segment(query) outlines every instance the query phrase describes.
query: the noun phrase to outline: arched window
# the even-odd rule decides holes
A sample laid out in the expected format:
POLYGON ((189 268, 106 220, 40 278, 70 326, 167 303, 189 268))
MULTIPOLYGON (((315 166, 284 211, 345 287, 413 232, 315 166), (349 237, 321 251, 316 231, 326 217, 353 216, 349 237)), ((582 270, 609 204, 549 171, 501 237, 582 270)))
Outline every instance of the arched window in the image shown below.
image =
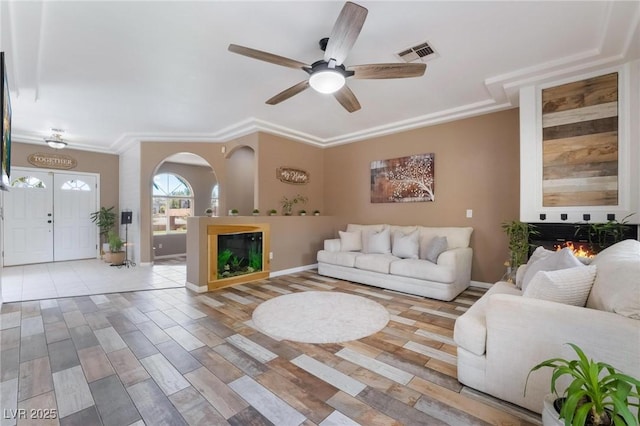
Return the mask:
POLYGON ((11 187, 20 188, 27 188, 31 189, 35 188, 40 189, 45 189, 46 187, 43 181, 35 177, 31 176, 22 176, 11 181, 11 187))
POLYGON ((218 216, 219 204, 219 185, 216 183, 212 189, 210 206, 213 210, 213 216, 218 216))
POLYGON ((61 189, 64 190, 86 191, 91 191, 91 190, 90 186, 86 183, 80 180, 69 180, 62 184, 61 189))
POLYGON ((153 181, 153 233, 158 234, 186 232, 187 228, 186 218, 193 215, 193 207, 194 201, 193 192, 188 182, 180 176, 170 173, 161 173, 154 176, 153 181))

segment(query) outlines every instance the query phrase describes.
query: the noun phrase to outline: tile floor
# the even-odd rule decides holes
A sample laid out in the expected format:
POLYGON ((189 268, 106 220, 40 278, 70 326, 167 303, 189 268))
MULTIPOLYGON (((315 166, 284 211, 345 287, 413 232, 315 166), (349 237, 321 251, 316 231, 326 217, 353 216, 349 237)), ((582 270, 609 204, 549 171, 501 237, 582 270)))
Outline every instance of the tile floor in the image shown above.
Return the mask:
POLYGON ((1 270, 2 290, 3 301, 7 302, 37 300, 64 297, 71 297, 120 292, 184 287, 186 278, 186 264, 185 259, 171 259, 160 260, 152 266, 139 266, 128 268, 113 267, 103 261, 95 259, 6 267, 1 270))
MULTIPOLYGON (((0 426, 91 426, 227 425, 236 426, 430 425, 481 426, 493 425, 540 426, 540 416, 460 385, 457 380, 455 343, 452 338, 455 319, 484 294, 484 289, 470 288, 452 302, 443 302, 326 278, 309 271, 199 294, 180 288, 61 298, 3 304, 0 308, 0 426), (356 341, 317 345, 274 339, 256 330, 251 319, 257 305, 282 294, 309 291, 338 291, 373 299, 389 311, 391 320, 382 331, 356 341)), ((103 273, 139 275, 153 280, 155 269, 112 270, 106 268, 103 273)))

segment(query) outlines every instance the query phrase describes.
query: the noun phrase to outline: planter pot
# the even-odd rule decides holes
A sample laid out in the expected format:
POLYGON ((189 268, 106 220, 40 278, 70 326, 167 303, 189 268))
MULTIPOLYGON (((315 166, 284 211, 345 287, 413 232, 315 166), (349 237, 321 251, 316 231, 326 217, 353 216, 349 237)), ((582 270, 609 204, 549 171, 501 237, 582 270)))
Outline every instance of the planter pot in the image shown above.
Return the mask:
POLYGON ((111 253, 109 251, 105 251, 102 257, 103 261, 107 263, 111 263, 111 253))
POLYGON ((320 213, 314 213, 314 216, 320 216, 320 213))
POLYGON ((269 216, 275 216, 278 214, 276 213, 269 213, 269 216))
POLYGON ((259 213, 252 213, 253 216, 259 216, 259 213))
POLYGON ((110 253, 111 264, 114 265, 120 265, 124 263, 125 259, 125 252, 117 252, 113 253, 114 252, 110 253))
POLYGON ((306 216, 306 213, 300 213, 300 216, 306 216))
POLYGON ((564 426, 564 421, 560 420, 559 415, 554 406, 554 401, 556 400, 556 396, 552 394, 545 395, 542 413, 542 420, 543 426, 564 426))

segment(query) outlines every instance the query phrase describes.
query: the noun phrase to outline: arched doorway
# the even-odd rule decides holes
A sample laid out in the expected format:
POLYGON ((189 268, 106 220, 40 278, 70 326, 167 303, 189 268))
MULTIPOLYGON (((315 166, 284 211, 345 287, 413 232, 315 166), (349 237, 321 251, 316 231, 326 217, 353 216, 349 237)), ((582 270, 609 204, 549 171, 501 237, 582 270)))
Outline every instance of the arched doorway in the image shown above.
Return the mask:
POLYGON ((205 210, 211 206, 211 197, 213 189, 219 184, 215 172, 206 160, 193 153, 182 152, 165 158, 156 168, 150 182, 151 190, 151 216, 150 220, 152 240, 151 251, 151 260, 186 256, 186 216, 205 216, 205 210))

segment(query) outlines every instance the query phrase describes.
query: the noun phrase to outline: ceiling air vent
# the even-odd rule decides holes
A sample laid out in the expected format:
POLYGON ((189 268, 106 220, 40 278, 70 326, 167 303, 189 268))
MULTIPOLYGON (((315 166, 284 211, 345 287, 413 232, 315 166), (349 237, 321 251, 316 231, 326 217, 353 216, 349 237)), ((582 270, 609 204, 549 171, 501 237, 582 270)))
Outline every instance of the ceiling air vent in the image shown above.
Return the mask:
POLYGON ((406 62, 413 62, 419 60, 429 60, 438 57, 438 54, 428 42, 424 42, 403 50, 395 54, 399 57, 399 58, 406 62))

